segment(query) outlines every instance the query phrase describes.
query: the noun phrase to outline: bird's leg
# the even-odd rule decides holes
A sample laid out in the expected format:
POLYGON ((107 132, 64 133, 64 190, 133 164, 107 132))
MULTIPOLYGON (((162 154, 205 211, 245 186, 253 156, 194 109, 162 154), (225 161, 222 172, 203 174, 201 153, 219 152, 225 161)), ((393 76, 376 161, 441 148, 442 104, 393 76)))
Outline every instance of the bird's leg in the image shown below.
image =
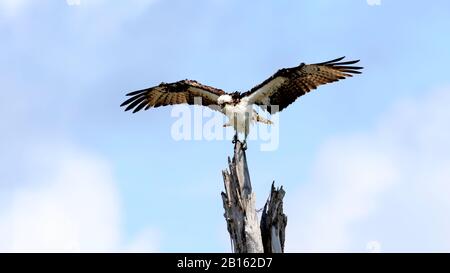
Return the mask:
POLYGON ((245 116, 244 133, 244 139, 242 143, 242 148, 244 151, 247 150, 247 138, 249 133, 250 127, 250 114, 247 110, 247 112, 245 112, 245 116))
POLYGON ((247 136, 246 134, 242 144, 242 148, 243 150, 247 150, 247 136))

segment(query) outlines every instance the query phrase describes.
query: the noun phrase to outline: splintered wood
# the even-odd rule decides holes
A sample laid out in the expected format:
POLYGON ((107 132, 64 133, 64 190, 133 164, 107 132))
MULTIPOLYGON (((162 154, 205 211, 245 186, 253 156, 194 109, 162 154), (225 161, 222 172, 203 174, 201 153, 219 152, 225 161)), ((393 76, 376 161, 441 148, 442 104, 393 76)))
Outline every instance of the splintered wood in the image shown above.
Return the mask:
POLYGON ((225 190, 222 194, 223 205, 225 210, 224 216, 227 222, 227 227, 232 244, 233 252, 238 253, 282 253, 284 250, 285 228, 287 223, 287 217, 283 213, 283 198, 285 193, 282 188, 276 189, 272 183, 271 193, 269 198, 264 207, 261 222, 259 222, 256 207, 256 197, 252 189, 245 152, 240 141, 236 141, 234 148, 234 155, 232 160, 228 158, 229 169, 222 171, 224 182, 225 190))

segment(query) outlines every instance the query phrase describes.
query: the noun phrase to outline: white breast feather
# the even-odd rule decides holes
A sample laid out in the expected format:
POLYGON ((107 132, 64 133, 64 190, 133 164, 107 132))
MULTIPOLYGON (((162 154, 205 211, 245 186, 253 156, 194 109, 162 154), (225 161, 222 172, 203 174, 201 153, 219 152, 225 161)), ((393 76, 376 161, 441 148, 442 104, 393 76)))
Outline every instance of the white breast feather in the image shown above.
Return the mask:
POLYGON ((229 120, 229 122, 234 128, 237 132, 241 133, 245 133, 246 130, 246 125, 251 126, 254 122, 254 114, 253 107, 245 100, 241 100, 241 102, 236 105, 226 105, 224 109, 227 116, 229 120), (245 119, 249 118, 248 121, 245 119), (236 116, 236 121, 234 120, 236 116))

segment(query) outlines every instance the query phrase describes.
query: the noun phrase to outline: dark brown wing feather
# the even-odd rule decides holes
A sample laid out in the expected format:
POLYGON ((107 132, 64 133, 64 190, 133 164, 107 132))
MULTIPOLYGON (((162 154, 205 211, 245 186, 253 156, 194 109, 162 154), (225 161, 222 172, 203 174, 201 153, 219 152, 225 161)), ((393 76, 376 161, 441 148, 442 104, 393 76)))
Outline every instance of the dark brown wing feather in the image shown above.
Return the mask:
POLYGON ((307 65, 303 63, 296 67, 282 69, 277 71, 274 75, 269 78, 249 91, 242 94, 243 97, 248 95, 250 103, 254 103, 261 106, 271 113, 274 113, 282 110, 295 101, 299 97, 305 94, 321 85, 333 82, 350 77, 354 74, 361 74, 359 70, 364 67, 354 66, 359 60, 340 62, 346 57, 342 57, 330 61, 307 65))
POLYGON ((145 89, 132 92, 127 94, 130 98, 125 101, 120 105, 121 107, 126 106, 125 111, 133 109, 133 113, 140 111, 142 109, 147 110, 152 107, 156 108, 162 106, 180 104, 188 104, 193 105, 199 103, 204 106, 209 106, 213 109, 218 110, 217 103, 217 98, 221 95, 226 94, 223 90, 205 85, 193 80, 183 80, 172 83, 161 83, 160 85, 145 89))

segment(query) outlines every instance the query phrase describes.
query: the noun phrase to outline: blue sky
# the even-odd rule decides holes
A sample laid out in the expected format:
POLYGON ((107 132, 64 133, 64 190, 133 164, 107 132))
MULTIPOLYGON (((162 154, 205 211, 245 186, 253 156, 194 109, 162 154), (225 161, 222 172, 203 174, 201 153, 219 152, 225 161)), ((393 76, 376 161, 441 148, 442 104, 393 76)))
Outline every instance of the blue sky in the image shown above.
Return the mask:
POLYGON ((94 0, 65 1, 0 0, 0 132, 0 235, 0 251, 120 251, 211 252, 230 251, 220 196, 222 188, 221 172, 233 148, 229 141, 175 141, 171 136, 171 127, 175 120, 169 107, 131 115, 118 107, 127 92, 166 82, 189 78, 230 91, 244 91, 260 82, 280 68, 297 65, 301 62, 321 62, 341 56, 360 60, 365 69, 362 75, 339 83, 325 86, 303 97, 279 115, 280 146, 274 152, 259 151, 260 140, 249 141, 248 155, 252 179, 260 208, 265 203, 272 180, 286 188, 285 208, 289 218, 286 248, 290 251, 366 251, 374 244, 383 251, 450 251, 449 217, 450 174, 446 167, 450 162, 450 112, 448 108, 450 88, 447 65, 450 61, 448 1, 399 1, 381 0, 380 5, 369 5, 366 0, 320 1, 190 1, 150 0, 116 1, 94 0))

